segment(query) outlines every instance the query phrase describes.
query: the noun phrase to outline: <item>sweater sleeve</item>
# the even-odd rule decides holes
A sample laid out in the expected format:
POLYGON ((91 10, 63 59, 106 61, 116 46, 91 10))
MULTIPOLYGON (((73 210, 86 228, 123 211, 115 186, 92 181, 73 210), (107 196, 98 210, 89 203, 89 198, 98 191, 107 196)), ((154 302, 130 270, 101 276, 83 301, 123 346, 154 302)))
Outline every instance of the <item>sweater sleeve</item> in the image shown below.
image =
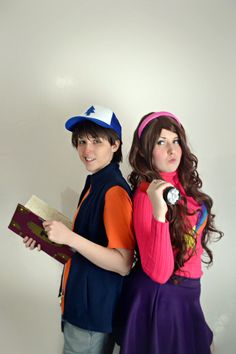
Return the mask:
POLYGON ((168 280, 172 274, 174 269, 174 256, 170 238, 169 227, 169 222, 160 222, 154 218, 151 203, 146 193, 141 191, 138 189, 135 194, 134 199, 134 227, 136 236, 143 270, 152 280, 162 284, 168 280))
POLYGON ((108 239, 108 248, 120 248, 133 250, 135 248, 135 244, 133 228, 132 215, 132 202, 128 194, 122 187, 118 186, 114 186, 107 191, 105 196, 104 217, 104 223, 108 239))

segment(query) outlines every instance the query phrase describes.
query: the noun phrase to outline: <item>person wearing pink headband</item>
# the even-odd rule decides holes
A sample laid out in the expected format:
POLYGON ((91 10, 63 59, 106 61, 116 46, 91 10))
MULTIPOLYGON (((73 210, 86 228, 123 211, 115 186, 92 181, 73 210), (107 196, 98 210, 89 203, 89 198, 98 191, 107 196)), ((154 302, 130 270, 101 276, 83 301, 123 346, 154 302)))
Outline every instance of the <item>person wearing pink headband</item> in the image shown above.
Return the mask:
POLYGON ((137 245, 138 260, 126 280, 120 307, 120 327, 117 331, 117 341, 120 345, 120 354, 142 354, 146 353, 155 354, 178 354, 189 353, 210 354, 213 337, 213 333, 206 323, 200 303, 200 280, 203 274, 202 267, 202 257, 203 251, 208 258, 205 263, 211 264, 214 256, 208 246, 209 241, 221 239, 223 232, 217 230, 214 225, 214 216, 212 212, 212 199, 201 190, 202 182, 197 171, 198 158, 190 151, 184 129, 178 118, 170 112, 162 111, 148 114, 142 118, 134 134, 129 159, 132 169, 129 179, 133 192, 133 219, 137 245), (180 193, 181 197, 176 204, 169 205, 164 197, 167 187, 175 187, 180 193))

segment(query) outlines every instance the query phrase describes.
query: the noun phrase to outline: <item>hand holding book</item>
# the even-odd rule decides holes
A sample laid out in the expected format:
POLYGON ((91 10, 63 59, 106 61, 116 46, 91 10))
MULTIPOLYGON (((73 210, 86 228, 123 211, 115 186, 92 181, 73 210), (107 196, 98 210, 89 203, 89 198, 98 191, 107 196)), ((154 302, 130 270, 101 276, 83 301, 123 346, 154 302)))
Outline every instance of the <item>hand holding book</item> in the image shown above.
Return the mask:
POLYGON ((72 224, 70 220, 58 211, 50 207, 43 201, 36 196, 32 196, 25 206, 18 204, 9 226, 10 229, 20 236, 24 238, 25 245, 31 249, 33 249, 37 245, 38 249, 41 249, 48 254, 63 264, 73 255, 74 251, 69 247, 65 245, 66 238, 62 244, 62 238, 56 240, 55 231, 53 226, 54 232, 49 234, 53 236, 51 240, 48 235, 43 226, 44 220, 57 220, 55 222, 58 227, 61 231, 59 235, 61 236, 61 232, 64 232, 64 237, 68 235, 68 231, 72 228, 72 224))
POLYGON ((49 240, 58 244, 62 244, 66 245, 68 244, 71 237, 71 230, 61 222, 59 221, 44 221, 43 224, 44 229, 48 236, 49 240))

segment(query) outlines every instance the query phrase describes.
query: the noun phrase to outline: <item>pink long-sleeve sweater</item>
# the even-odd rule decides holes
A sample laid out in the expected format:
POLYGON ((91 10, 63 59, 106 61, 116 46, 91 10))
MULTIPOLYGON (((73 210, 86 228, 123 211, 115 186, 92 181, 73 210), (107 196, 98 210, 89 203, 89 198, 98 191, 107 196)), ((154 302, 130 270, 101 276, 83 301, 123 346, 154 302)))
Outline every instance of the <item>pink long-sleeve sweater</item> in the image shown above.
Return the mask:
MULTIPOLYGON (((142 267, 144 271, 150 278, 159 283, 164 284, 173 275, 174 265, 174 252, 171 244, 169 228, 169 223, 156 220, 153 215, 153 211, 151 203, 148 197, 147 193, 138 188, 134 195, 134 227, 140 254, 142 267)), ((178 275, 191 278, 200 278, 202 275, 201 258, 203 250, 201 243, 202 231, 205 225, 207 218, 206 212, 201 224, 201 225, 195 235, 197 239, 196 250, 190 259, 186 261, 182 268, 174 273, 178 275)), ((176 172, 172 172, 170 173, 161 173, 162 178, 166 181, 172 183, 175 187, 179 189, 181 194, 186 196, 188 205, 188 209, 192 212, 200 208, 199 204, 196 203, 192 197, 187 196, 179 180, 176 172)), ((195 230, 199 213, 197 213, 188 217, 193 230, 195 230)), ((186 241, 190 249, 193 246, 191 237, 186 236, 186 241)))

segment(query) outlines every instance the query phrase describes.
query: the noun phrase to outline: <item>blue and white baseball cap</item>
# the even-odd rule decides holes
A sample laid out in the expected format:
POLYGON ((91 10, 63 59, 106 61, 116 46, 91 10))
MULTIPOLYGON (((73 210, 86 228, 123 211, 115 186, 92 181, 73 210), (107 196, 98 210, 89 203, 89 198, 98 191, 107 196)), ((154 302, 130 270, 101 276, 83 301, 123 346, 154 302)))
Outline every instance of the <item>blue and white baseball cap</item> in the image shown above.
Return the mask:
POLYGON ((90 121, 102 127, 107 128, 113 129, 121 140, 122 130, 122 129, 117 117, 113 111, 107 108, 96 105, 92 105, 84 112, 77 116, 71 118, 67 120, 65 124, 65 128, 70 131, 73 131, 76 125, 81 122, 84 121, 90 121))

